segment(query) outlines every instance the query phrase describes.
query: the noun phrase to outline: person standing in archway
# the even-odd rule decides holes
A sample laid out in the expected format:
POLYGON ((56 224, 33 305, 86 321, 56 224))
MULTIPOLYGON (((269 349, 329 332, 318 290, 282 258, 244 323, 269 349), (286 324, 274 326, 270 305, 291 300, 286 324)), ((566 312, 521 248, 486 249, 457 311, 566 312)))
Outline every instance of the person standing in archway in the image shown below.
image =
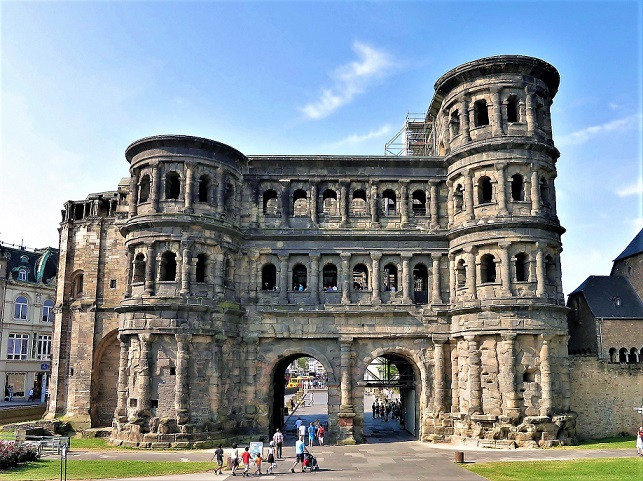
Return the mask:
POLYGON ((320 447, 324 445, 324 441, 325 429, 323 425, 321 423, 317 431, 317 436, 319 443, 320 447))
POLYGON ((276 429, 276 431, 274 435, 273 436, 273 442, 274 442, 276 446, 277 456, 278 459, 282 459, 282 450, 283 446, 284 438, 283 434, 280 431, 280 429, 276 429))

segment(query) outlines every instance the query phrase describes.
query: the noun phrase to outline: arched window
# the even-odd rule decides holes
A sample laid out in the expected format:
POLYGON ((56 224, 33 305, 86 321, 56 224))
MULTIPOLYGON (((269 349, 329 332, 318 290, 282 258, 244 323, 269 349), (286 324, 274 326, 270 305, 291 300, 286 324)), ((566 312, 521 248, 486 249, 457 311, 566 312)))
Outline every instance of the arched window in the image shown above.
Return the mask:
POLYGON ((637 363, 639 362, 637 348, 632 348, 630 351, 630 353, 628 359, 628 363, 633 364, 633 363, 637 363))
POLYGON ((464 197, 463 194, 463 187, 461 184, 457 184, 454 190, 454 212, 457 213, 461 212, 463 208, 464 197))
POLYGON ((613 363, 617 362, 617 352, 615 348, 611 348, 609 351, 610 362, 613 363))
POLYGON ((74 207, 74 220, 80 220, 84 218, 84 204, 75 204, 74 207))
POLYGON ((474 124, 476 127, 489 125, 488 107, 485 99, 481 99, 474 103, 474 124))
POLYGON ((424 191, 420 190, 417 190, 412 193, 412 211, 415 216, 426 216, 426 195, 424 191))
POLYGON ((507 122, 513 123, 515 122, 519 122, 519 115, 518 102, 516 96, 509 96, 507 103, 507 122))
POLYGON ((527 255, 523 252, 516 254, 515 259, 515 271, 516 281, 523 282, 528 280, 528 266, 527 255))
POLYGON ((368 271, 367 267, 363 264, 357 264, 353 269, 353 290, 368 290, 368 271))
POLYGON ((83 296, 84 289, 83 282, 83 272, 79 270, 74 276, 72 282, 72 297, 78 298, 83 296))
POLYGON ((324 290, 331 291, 337 290, 337 267, 333 264, 326 264, 323 268, 322 272, 323 282, 323 286, 324 290))
POLYGON ((544 258, 545 264, 545 279, 548 284, 556 284, 557 279, 556 268, 556 264, 552 256, 548 255, 544 258))
POLYGON ((225 211, 229 214, 234 214, 234 206, 236 190, 235 185, 231 182, 227 182, 225 187, 224 204, 225 211))
POLYGON ((323 193, 323 210, 324 214, 331 216, 337 215, 337 194, 334 190, 330 189, 326 189, 323 193))
POLYGON ((23 268, 19 268, 18 272, 17 273, 17 280, 20 281, 27 281, 28 279, 28 273, 27 269, 23 268))
POLYGON ((229 255, 224 256, 224 283, 225 287, 232 289, 234 286, 233 272, 234 274, 233 266, 233 262, 229 255))
POLYGON ((619 351, 619 363, 627 363, 628 353, 627 349, 625 348, 621 348, 619 351))
POLYGON ((14 319, 23 320, 27 320, 28 300, 25 296, 18 296, 15 301, 14 308, 14 319))
POLYGON ((264 215, 272 216, 277 215, 278 211, 278 205, 277 194, 274 190, 270 189, 264 192, 263 197, 263 211, 264 215))
POLYGON ((140 179, 139 189, 138 202, 143 203, 148 202, 150 193, 150 183, 151 185, 150 176, 146 174, 140 179))
POLYGON ((491 203, 493 196, 493 192, 491 180, 488 176, 482 176, 478 181, 478 203, 482 204, 491 203))
POLYGON ((145 277, 146 263, 145 256, 143 253, 139 253, 135 256, 134 263, 134 270, 132 279, 132 283, 140 283, 145 281, 145 277))
POLYGON ((396 211, 396 196, 394 191, 390 189, 386 189, 382 194, 382 206, 384 216, 388 216, 395 215, 396 211))
POLYGON ((519 174, 514 174, 511 178, 511 185, 512 199, 515 201, 524 201, 524 184, 523 177, 519 174))
POLYGON ((453 138, 459 134, 460 128, 460 123, 459 114, 458 110, 455 110, 451 113, 450 118, 449 125, 451 138, 453 138))
POLYGON ((292 276, 293 291, 304 291, 307 287, 307 268, 302 264, 298 264, 293 267, 292 276))
POLYGON ((296 189, 293 194, 293 214, 296 216, 308 216, 308 203, 307 194, 305 190, 301 189, 296 189))
POLYGON ((195 278, 196 282, 205 282, 206 278, 208 259, 206 254, 202 253, 197 255, 197 260, 195 268, 195 278))
POLYGON ((209 191, 210 183, 209 177, 206 175, 202 175, 199 180, 198 195, 198 201, 206 203, 208 202, 208 195, 209 191))
POLYGON ((466 267, 464 259, 460 259, 457 264, 456 271, 456 279, 457 287, 460 288, 465 287, 466 283, 466 267))
POLYGON ((481 271, 481 283, 491 283, 496 282, 496 272, 495 257, 490 254, 486 254, 481 257, 481 263, 480 267, 481 271))
POLYGON ((541 204, 546 207, 549 207, 551 202, 550 195, 550 188, 548 180, 544 177, 541 177, 539 184, 540 196, 541 204))
POLYGON ((427 267, 423 264, 417 264, 413 270, 413 276, 414 304, 426 304, 428 301, 428 271, 427 267))
POLYGON ((178 199, 180 194, 180 177, 178 173, 173 171, 166 174, 165 189, 165 199, 178 199))
POLYGON ((160 263, 159 276, 159 281, 176 281, 176 273, 177 267, 176 256, 175 252, 167 251, 162 254, 160 263))
POLYGON ((384 283, 383 281, 385 291, 390 291, 394 292, 398 290, 398 274, 397 267, 392 263, 386 265, 383 270, 384 274, 384 283))
POLYGON ((42 321, 45 322, 52 322, 53 320, 53 311, 54 303, 52 300, 48 299, 44 301, 43 306, 43 312, 42 321))
POLYGON ((361 216, 366 215, 367 211, 366 192, 362 189, 356 189, 353 193, 352 197, 351 206, 351 210, 353 215, 361 216))
POLYGON ((276 286, 277 273, 275 265, 270 263, 263 265, 262 271, 261 282, 262 280, 261 289, 264 290, 274 290, 276 286))

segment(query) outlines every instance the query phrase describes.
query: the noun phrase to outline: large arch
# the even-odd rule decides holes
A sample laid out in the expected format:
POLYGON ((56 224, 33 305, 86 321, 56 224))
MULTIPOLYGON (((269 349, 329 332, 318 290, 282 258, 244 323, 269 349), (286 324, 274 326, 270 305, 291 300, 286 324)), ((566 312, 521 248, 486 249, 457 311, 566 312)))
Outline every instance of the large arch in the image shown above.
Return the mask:
POLYGON ((395 345, 384 345, 372 350, 358 360, 355 365, 355 370, 353 394, 353 398, 355 405, 356 420, 355 427, 355 438, 361 443, 364 439, 363 431, 364 427, 364 393, 367 383, 364 378, 369 365, 378 358, 394 358, 394 362, 406 362, 413 374, 413 388, 407 387, 400 388, 400 397, 405 409, 405 429, 413 436, 418 439, 422 439, 423 421, 423 416, 428 405, 429 391, 429 375, 426 369, 427 363, 424 357, 424 349, 413 349, 395 345))
POLYGON ((98 345, 94 352, 91 385, 92 383, 92 395, 90 415, 92 427, 106 427, 111 426, 117 403, 117 390, 119 366, 120 348, 120 344, 117 338, 118 329, 114 329, 104 336, 98 345))

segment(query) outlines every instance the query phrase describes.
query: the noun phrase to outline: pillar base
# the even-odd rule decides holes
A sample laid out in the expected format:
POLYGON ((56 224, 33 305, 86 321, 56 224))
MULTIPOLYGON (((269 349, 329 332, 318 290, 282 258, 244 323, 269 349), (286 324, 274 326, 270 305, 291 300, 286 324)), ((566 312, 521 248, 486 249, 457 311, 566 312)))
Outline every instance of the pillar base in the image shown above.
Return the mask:
POLYGON ((352 405, 341 405, 338 415, 338 425, 339 431, 337 435, 337 445, 353 445, 357 443, 356 438, 355 440, 354 424, 356 414, 353 411, 352 405))

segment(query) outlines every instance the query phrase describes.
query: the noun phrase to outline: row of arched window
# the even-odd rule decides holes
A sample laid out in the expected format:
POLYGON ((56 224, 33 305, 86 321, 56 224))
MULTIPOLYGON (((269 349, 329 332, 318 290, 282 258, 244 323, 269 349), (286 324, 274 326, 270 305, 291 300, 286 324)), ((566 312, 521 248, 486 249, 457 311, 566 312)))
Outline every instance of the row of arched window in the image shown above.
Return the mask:
MULTIPOLYGON (((160 281, 177 281, 177 253, 168 250, 161 254, 158 269, 157 279, 160 281)), ((204 253, 197 254, 194 270, 194 281, 200 283, 213 281, 207 277, 210 269, 210 257, 204 253)), ((142 253, 137 253, 134 258, 132 276, 132 284, 145 282, 146 276, 146 256, 142 253)), ((224 259, 224 279, 228 280, 231 279, 231 263, 227 255, 224 259)))
MULTIPOLYGON (((14 300, 14 313, 13 318, 16 320, 28 320, 29 300, 26 296, 20 295, 14 300)), ((44 322, 53 322, 53 314, 54 302, 47 298, 43 303, 41 320, 44 322)))
POLYGON ((634 364, 643 362, 643 348, 637 349, 639 348, 632 347, 631 349, 623 348, 618 349, 616 348, 610 348, 609 353, 611 363, 621 363, 634 364))
MULTIPOLYGON (((481 283, 493 283, 497 282, 497 272, 496 263, 500 261, 492 254, 484 254, 480 260, 480 279, 481 283)), ((519 252, 514 257, 513 262, 515 282, 526 282, 530 281, 529 256, 524 252, 519 252)), ((545 282, 551 284, 555 284, 557 280, 557 269, 555 259, 550 255, 544 256, 545 272, 545 282)), ((460 259, 456 265, 456 281, 458 289, 466 286, 467 272, 468 267, 464 259, 460 259)))
MULTIPOLYGON (((494 202, 494 195, 492 182, 490 177, 485 175, 478 179, 476 188, 477 192, 477 205, 489 204, 494 202)), ((511 177, 511 200, 516 201, 525 201, 525 184, 523 176, 517 173, 511 177)), ((551 202, 551 194, 550 183, 544 176, 539 179, 539 189, 541 206, 549 207, 551 202)), ((463 184, 459 183, 454 186, 454 203, 455 213, 462 212, 464 204, 464 189, 463 184)))

